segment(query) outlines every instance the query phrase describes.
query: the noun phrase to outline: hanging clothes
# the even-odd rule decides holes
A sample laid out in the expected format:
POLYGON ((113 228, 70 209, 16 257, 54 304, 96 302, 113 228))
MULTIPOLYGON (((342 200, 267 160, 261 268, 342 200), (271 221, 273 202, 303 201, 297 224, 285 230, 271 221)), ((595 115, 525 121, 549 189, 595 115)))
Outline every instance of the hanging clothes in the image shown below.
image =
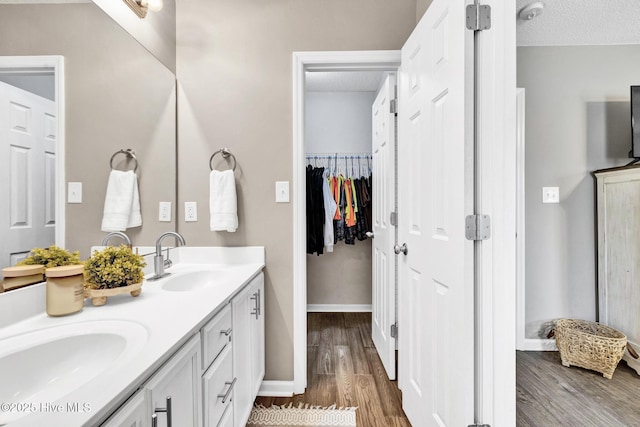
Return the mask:
POLYGON ((346 204, 345 217, 345 243, 351 245, 355 244, 356 213, 355 212, 354 196, 352 180, 348 178, 344 182, 345 204, 346 204))
POLYGON ((368 206, 363 198, 364 194, 362 187, 363 187, 363 178, 359 178, 354 180, 355 195, 357 194, 356 202, 358 209, 356 213, 356 238, 361 241, 365 240, 367 239, 366 232, 369 231, 366 219, 366 214, 365 210, 368 206))
POLYGON ((333 219, 337 211, 337 205, 333 197, 329 183, 332 179, 329 170, 325 170, 323 174, 323 197, 325 218, 324 219, 324 247, 327 252, 333 252, 334 240, 334 234, 333 219))
POLYGON ((306 204, 307 208, 307 253, 310 254, 316 253, 320 256, 323 252, 324 246, 324 220, 325 214, 323 190, 323 178, 324 168, 315 168, 309 165, 306 171, 307 184, 306 182, 307 196, 306 204))
MULTIPOLYGON (((362 175, 358 178, 352 164, 350 173, 347 172, 345 156, 345 169, 346 177, 338 173, 335 169, 313 166, 309 164, 306 169, 307 211, 307 253, 319 255, 332 252, 335 244, 342 240, 349 245, 354 245, 356 240, 363 241, 368 238, 366 233, 372 230, 371 181, 371 174, 367 177, 363 176, 359 166, 357 173, 362 175)), ((308 157, 317 161, 318 156, 308 157)), ((337 155, 335 159, 337 165, 337 155)))
POLYGON ((345 211, 346 207, 344 194, 343 181, 343 176, 333 177, 332 181, 334 198, 337 205, 337 207, 333 222, 334 228, 334 244, 345 239, 345 235, 344 231, 345 225, 345 211))

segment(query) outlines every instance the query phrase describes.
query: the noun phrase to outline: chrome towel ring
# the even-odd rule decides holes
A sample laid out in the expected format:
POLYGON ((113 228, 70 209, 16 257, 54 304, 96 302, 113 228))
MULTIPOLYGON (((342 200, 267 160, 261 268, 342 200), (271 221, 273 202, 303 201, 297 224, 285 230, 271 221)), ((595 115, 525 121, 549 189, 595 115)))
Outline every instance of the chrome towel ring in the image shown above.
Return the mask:
POLYGON ((135 164, 133 171, 136 172, 138 168, 138 163, 134 150, 130 149, 122 149, 113 154, 110 160, 110 167, 112 171, 114 169, 113 162, 115 157, 119 154, 123 154, 127 156, 127 158, 132 159, 134 160, 135 164))
POLYGON ((218 154, 221 154, 223 158, 227 159, 227 158, 231 157, 233 161, 233 164, 232 171, 235 171, 236 169, 237 164, 235 156, 232 154, 228 148, 222 148, 212 154, 209 161, 211 171, 212 170, 213 170, 212 162, 214 157, 218 154))

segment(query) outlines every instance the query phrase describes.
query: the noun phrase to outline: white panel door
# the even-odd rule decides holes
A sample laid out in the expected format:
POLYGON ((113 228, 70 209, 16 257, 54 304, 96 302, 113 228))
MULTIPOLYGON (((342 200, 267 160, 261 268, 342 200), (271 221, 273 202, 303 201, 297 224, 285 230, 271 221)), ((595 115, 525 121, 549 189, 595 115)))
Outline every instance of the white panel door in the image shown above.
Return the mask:
POLYGON ((395 227, 390 224, 390 213, 395 210, 395 114, 391 113, 389 102, 395 98, 396 84, 396 75, 390 74, 379 91, 372 107, 372 144, 373 166, 373 224, 374 238, 372 244, 372 338, 389 378, 393 380, 396 378, 396 365, 395 360, 396 340, 390 334, 391 325, 395 323, 395 306, 396 302, 395 285, 395 268, 396 258, 393 252, 395 240, 395 227))
POLYGON ((0 201, 0 268, 14 264, 26 255, 33 247, 47 247, 55 243, 55 151, 57 132, 57 122, 54 102, 4 83, 0 81, 0 201))
POLYGON ((418 426, 466 426, 474 421, 474 326, 473 243, 465 239, 465 215, 473 212, 473 32, 465 28, 465 1, 434 0, 402 49, 402 63, 399 78, 399 217, 398 240, 407 250, 398 254, 399 278, 399 382, 403 395, 403 408, 412 424, 418 426))

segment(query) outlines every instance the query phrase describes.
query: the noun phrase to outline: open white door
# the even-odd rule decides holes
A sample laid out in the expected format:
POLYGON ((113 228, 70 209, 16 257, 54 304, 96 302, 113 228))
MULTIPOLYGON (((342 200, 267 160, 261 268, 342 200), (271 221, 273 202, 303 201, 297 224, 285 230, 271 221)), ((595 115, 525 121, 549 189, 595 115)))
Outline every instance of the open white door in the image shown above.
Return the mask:
POLYGON ((393 252, 395 240, 395 228, 390 221, 391 212, 395 212, 395 113, 391 112, 390 103, 395 99, 396 85, 396 76, 390 73, 380 89, 372 107, 372 145, 373 167, 373 225, 374 237, 372 247, 372 279, 372 339, 389 378, 393 380, 396 378, 396 365, 395 360, 396 340, 391 335, 391 326, 395 324, 395 308, 396 304, 395 283, 395 268, 396 258, 393 252))
POLYGON ((411 423, 416 426, 461 427, 474 422, 474 261, 473 243, 465 239, 465 216, 473 212, 473 32, 465 28, 465 1, 434 0, 402 49, 402 63, 399 78, 399 139, 398 143, 399 201, 398 211, 399 303, 399 384, 403 394, 403 408, 411 423))
POLYGON ((0 268, 12 265, 27 255, 33 247, 47 247, 55 243, 55 179, 57 123, 55 103, 49 100, 10 85, 0 82, 0 180, 0 198, 3 202, 0 205, 0 268))

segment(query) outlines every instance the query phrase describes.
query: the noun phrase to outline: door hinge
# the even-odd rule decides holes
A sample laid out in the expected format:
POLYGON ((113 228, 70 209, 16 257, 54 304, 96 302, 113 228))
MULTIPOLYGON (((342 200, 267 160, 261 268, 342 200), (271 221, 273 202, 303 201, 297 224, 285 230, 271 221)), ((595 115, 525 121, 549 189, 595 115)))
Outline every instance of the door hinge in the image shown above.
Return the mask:
POLYGON ((390 100, 390 113, 393 114, 397 114, 398 112, 398 104, 397 99, 394 99, 390 100))
POLYGON ((397 323, 393 324, 392 324, 390 328, 390 334, 392 338, 397 338, 398 334, 398 328, 397 323))
POLYGON ((492 427, 488 424, 482 424, 474 423, 476 424, 472 424, 467 427, 492 427))
POLYGON ((486 240, 490 238, 491 234, 491 230, 490 217, 487 215, 469 215, 466 217, 465 226, 466 224, 465 235, 467 240, 477 241, 486 240))
POLYGON ((479 31, 486 30, 491 28, 491 8, 489 5, 471 4, 466 7, 466 25, 467 29, 474 31, 479 31))
POLYGON ((397 212, 391 212, 390 215, 390 221, 391 225, 396 226, 397 226, 397 212))

